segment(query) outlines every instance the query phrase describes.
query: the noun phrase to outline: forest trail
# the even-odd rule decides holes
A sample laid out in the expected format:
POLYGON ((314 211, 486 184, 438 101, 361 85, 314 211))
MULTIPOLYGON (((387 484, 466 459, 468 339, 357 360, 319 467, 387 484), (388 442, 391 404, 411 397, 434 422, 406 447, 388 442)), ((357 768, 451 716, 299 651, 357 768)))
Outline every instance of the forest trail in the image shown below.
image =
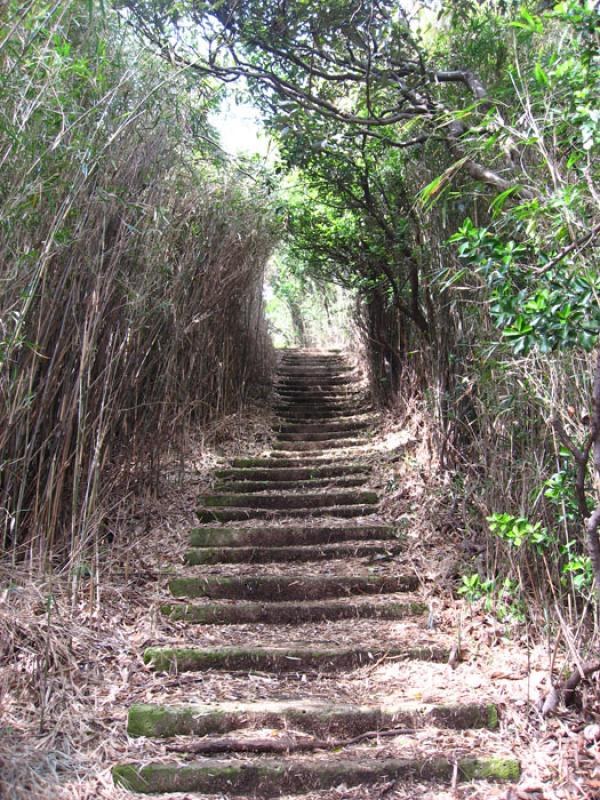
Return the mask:
POLYGON ((152 670, 170 674, 165 683, 175 687, 176 704, 135 704, 129 711, 128 734, 166 742, 170 755, 159 762, 126 763, 113 768, 114 782, 135 792, 260 797, 304 794, 322 797, 347 797, 335 787, 365 787, 366 797, 396 797, 430 780, 439 791, 453 790, 459 782, 472 782, 485 796, 488 783, 517 780, 520 767, 500 738, 497 709, 492 699, 458 688, 451 664, 461 658, 456 636, 436 627, 422 579, 404 553, 404 538, 379 510, 379 495, 368 487, 371 467, 365 456, 376 434, 374 415, 351 368, 341 353, 287 350, 282 353, 275 385, 276 438, 269 457, 234 459, 230 467, 217 471, 214 492, 202 497, 198 515, 202 526, 193 530, 184 570, 179 569, 168 585, 174 600, 161 606, 161 613, 174 624, 188 626, 188 646, 148 647, 143 658, 152 670), (213 676, 223 702, 202 702, 202 683, 192 692, 176 683, 190 673, 213 676), (387 687, 370 679, 375 669, 387 664, 404 669, 402 679, 387 687))

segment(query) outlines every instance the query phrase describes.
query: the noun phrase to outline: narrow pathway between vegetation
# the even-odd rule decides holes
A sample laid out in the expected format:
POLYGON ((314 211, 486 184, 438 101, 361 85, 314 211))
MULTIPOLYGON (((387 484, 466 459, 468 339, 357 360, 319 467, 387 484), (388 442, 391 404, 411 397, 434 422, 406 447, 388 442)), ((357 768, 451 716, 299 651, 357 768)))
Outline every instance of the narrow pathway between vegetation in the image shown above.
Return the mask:
POLYGON ((172 621, 189 625, 189 647, 149 647, 144 658, 153 670, 169 673, 164 682, 173 687, 187 672, 221 674, 221 703, 202 703, 202 683, 194 696, 170 705, 135 704, 129 711, 128 733, 133 736, 167 740, 172 757, 158 763, 130 763, 114 767, 116 783, 141 793, 191 792, 204 795, 263 797, 324 791, 343 798, 337 787, 369 786, 370 797, 389 797, 417 782, 431 781, 449 789, 461 782, 517 780, 520 764, 502 753, 496 706, 484 697, 423 704, 414 691, 415 682, 426 696, 429 683, 439 683, 439 666, 459 659, 455 639, 434 627, 419 576, 403 553, 403 537, 378 514, 378 495, 369 489, 370 468, 364 456, 372 439, 375 419, 349 364, 338 352, 289 351, 282 353, 275 387, 276 437, 270 457, 236 459, 229 468, 217 471, 215 493, 202 498, 198 515, 203 526, 193 530, 185 568, 169 582, 173 600, 160 609, 172 621), (412 680, 390 692, 390 701, 375 702, 369 671, 387 662, 410 664, 412 680), (218 573, 206 565, 224 565, 218 573), (466 739, 465 730, 478 732, 466 739))

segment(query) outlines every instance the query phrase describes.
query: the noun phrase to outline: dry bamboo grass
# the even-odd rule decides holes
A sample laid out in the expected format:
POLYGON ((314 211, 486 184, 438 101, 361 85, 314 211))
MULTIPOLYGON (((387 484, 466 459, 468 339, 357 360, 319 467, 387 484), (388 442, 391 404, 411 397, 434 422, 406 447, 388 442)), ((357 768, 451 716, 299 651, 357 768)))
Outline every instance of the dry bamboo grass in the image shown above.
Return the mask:
POLYGON ((7 104, 0 128, 0 209, 0 318, 2 325, 0 356, 0 465, 1 551, 13 551, 13 562, 26 553, 45 562, 68 557, 73 563, 97 556, 98 543, 131 491, 154 491, 164 450, 183 446, 191 428, 236 410, 270 370, 270 353, 262 306, 263 271, 275 239, 267 205, 258 185, 246 186, 231 170, 195 164, 186 151, 198 146, 190 132, 202 122, 204 97, 190 99, 180 78, 156 62, 131 59, 125 34, 116 31, 114 18, 103 21, 110 29, 99 28, 85 13, 86 4, 71 2, 52 7, 36 1, 2 28, 0 59, 4 77, 0 90, 7 104), (111 58, 104 55, 110 33, 111 58))

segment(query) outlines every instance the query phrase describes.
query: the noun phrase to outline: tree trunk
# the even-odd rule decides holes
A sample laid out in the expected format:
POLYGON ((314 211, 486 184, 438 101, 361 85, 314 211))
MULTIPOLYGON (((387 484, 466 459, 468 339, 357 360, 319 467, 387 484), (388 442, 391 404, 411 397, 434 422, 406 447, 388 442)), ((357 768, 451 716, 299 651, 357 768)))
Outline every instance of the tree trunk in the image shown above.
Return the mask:
MULTIPOLYGON (((600 344, 597 352, 592 394, 591 437, 592 443, 593 465, 596 475, 600 480, 600 344)), ((598 532, 600 525, 600 504, 598 504, 587 521, 588 547, 593 569, 596 591, 600 593, 600 541, 598 532)))

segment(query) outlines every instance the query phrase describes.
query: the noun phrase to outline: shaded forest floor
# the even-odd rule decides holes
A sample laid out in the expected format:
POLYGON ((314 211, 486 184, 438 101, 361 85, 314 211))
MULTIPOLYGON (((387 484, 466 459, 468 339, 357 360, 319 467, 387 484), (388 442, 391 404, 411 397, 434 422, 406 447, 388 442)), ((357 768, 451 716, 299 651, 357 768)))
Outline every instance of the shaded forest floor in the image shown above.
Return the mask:
MULTIPOLYGON (((159 495, 140 498, 136 510, 98 558, 99 570, 93 578, 83 569, 75 604, 71 607, 72 574, 60 574, 41 580, 28 569, 0 565, 0 796, 11 799, 72 800, 131 797, 113 786, 109 769, 115 763, 164 755, 164 745, 126 737, 126 712, 132 702, 182 699, 187 692, 201 694, 203 700, 245 698, 249 680, 213 673, 179 675, 176 682, 148 670, 141 661, 144 648, 160 641, 168 625, 171 642, 178 626, 161 618, 158 609, 167 596, 166 580, 180 562, 190 527, 195 524, 196 495, 210 488, 214 466, 235 455, 255 455, 267 449, 273 417, 269 408, 257 406, 223 422, 211 437, 211 444, 191 442, 185 473, 176 461, 165 466, 159 495)), ((564 712, 544 722, 535 709, 535 700, 548 689, 548 649, 521 623, 503 624, 480 603, 471 606, 454 595, 459 575, 476 570, 471 543, 464 541, 454 519, 447 486, 434 469, 427 443, 427 431, 416 409, 404 419, 386 419, 367 456, 375 466, 372 482, 384 497, 382 517, 395 522, 405 533, 408 555, 428 595, 430 624, 451 643, 460 641, 464 659, 455 668, 443 663, 428 671, 428 684, 423 685, 416 665, 387 661, 361 668, 351 688, 330 676, 312 677, 314 694, 337 692, 341 701, 355 696, 357 682, 363 685, 365 695, 384 702, 397 694, 425 702, 467 699, 497 701, 502 712, 498 746, 522 760, 524 775, 518 787, 479 788, 476 784, 440 791, 430 786, 345 788, 309 796, 356 800, 367 798, 493 798, 544 800, 600 797, 600 749, 583 741, 583 725, 600 717, 600 707, 587 697, 586 716, 564 712)), ((256 697, 269 698, 270 676, 258 673, 249 682, 256 697)), ((454 733, 459 748, 477 747, 481 731, 454 733)), ((424 730, 417 745, 422 749, 435 746, 424 730)), ((356 631, 364 638, 370 623, 363 619, 356 631)), ((225 566, 212 568, 210 572, 233 571, 225 566)), ((331 637, 335 637, 335 623, 330 623, 331 637)), ((275 626, 268 635, 280 636, 275 626)), ((291 684, 303 676, 290 676, 291 684)))

